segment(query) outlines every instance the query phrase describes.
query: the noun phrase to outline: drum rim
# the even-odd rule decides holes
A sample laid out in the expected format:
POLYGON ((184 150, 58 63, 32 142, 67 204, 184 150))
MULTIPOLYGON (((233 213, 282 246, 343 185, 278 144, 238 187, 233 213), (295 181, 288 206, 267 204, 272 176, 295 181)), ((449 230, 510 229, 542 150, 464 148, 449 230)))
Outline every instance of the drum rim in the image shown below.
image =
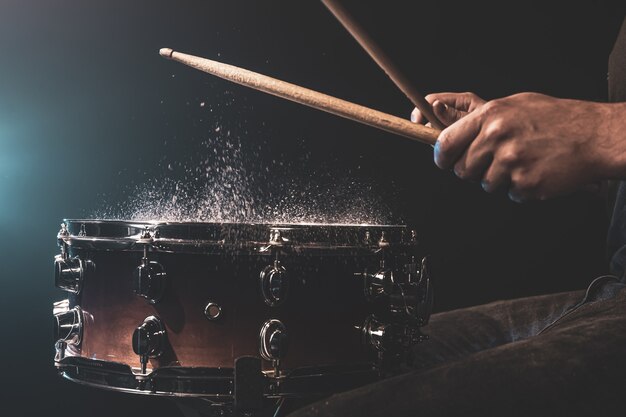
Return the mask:
MULTIPOLYGON (((202 397, 228 402, 233 400, 234 376, 234 368, 187 367, 177 366, 157 368, 144 375, 138 374, 127 364, 75 356, 69 356, 55 362, 57 373, 60 377, 78 384, 113 391, 135 394, 168 397, 202 397), (169 383, 178 382, 176 390, 158 390, 156 382, 159 378, 169 383), (131 386, 123 386, 106 379, 106 377, 122 377, 131 386), (176 374, 163 376, 158 374, 169 371, 176 371, 176 374), (205 371, 208 375, 200 376, 196 375, 197 371, 205 371), (90 378, 94 373, 105 378, 90 378)), ((327 386, 319 383, 320 379, 330 382, 341 380, 352 380, 356 377, 361 381, 364 377, 377 378, 380 374, 373 362, 350 363, 352 364, 302 367, 287 371, 286 375, 276 378, 266 371, 264 373, 264 398, 304 398, 321 394, 328 395, 335 392, 331 390, 322 391, 301 388, 308 385, 327 386), (280 378, 281 384, 275 384, 280 378), (292 387, 292 381, 297 383, 292 387)), ((353 389, 362 384, 352 383, 353 389)))
POLYGON ((148 245, 154 250, 165 252, 212 252, 228 249, 261 253, 270 253, 274 249, 281 248, 285 250, 329 250, 335 254, 339 250, 377 250, 391 246, 415 246, 417 242, 414 231, 406 225, 368 225, 288 223, 226 223, 190 222, 140 222, 98 219, 89 220, 77 219, 65 219, 57 236, 60 245, 64 244, 75 248, 113 250, 138 250, 148 245))
POLYGON ((351 228, 359 228, 357 227, 380 229, 408 229, 410 226, 403 224, 380 224, 358 223, 318 223, 308 222, 294 223, 272 222, 197 222, 187 221, 179 222, 151 220, 131 220, 109 219, 92 219, 68 218, 63 220, 64 223, 81 224, 116 224, 120 225, 141 227, 148 226, 196 226, 200 227, 205 226, 263 226, 280 228, 297 227, 312 227, 351 228))

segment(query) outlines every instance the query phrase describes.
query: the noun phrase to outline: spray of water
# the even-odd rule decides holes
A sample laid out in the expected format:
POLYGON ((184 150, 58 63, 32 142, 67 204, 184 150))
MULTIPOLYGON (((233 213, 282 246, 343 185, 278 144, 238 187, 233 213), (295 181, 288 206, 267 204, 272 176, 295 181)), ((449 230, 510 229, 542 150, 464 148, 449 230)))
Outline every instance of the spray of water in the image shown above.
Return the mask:
MULTIPOLYGON (((390 215, 389 210, 377 195, 372 185, 352 177, 348 171, 337 166, 321 167, 309 162, 306 154, 299 160, 291 160, 283 155, 268 157, 257 142, 245 129, 245 118, 231 117, 222 121, 217 112, 203 100, 198 100, 198 108, 207 113, 207 123, 201 127, 207 138, 194 142, 182 139, 165 141, 159 171, 153 178, 126 186, 126 201, 104 202, 101 209, 93 213, 93 217, 123 220, 187 222, 288 223, 324 223, 379 224, 389 223, 390 215), (235 119, 243 122, 228 123, 235 119)), ((226 99, 217 105, 229 106, 233 101, 226 92, 226 99)))

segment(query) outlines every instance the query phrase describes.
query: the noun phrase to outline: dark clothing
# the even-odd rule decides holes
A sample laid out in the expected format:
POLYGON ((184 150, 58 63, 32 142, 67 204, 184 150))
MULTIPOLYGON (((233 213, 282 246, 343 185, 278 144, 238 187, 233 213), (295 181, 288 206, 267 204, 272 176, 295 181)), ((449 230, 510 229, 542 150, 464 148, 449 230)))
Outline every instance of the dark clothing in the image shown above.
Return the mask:
MULTIPOLYGON (((626 264, 626 182, 621 182, 608 238, 613 276, 601 277, 593 281, 587 290, 498 302, 434 315, 429 324, 430 340, 415 348, 415 368, 407 373, 334 396, 294 413, 293 417, 323 416, 327 417, 482 416, 626 416, 626 293, 624 279, 626 264)), ((611 101, 626 101, 626 19, 611 55, 609 81, 611 101)))
POLYGON ((585 291, 548 295, 495 303, 433 315, 429 326, 431 339, 415 349, 423 368, 337 395, 292 414, 292 417, 400 417, 505 416, 509 417, 578 416, 623 417, 626 413, 626 291, 620 291, 625 285, 608 278, 596 283, 585 303, 579 303, 585 291))

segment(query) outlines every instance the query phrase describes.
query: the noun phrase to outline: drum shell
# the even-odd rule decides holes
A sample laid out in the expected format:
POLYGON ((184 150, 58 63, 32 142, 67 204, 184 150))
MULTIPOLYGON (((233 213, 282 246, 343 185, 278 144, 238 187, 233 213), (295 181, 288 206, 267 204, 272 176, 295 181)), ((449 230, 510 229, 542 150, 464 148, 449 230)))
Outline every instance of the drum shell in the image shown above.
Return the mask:
MULTIPOLYGON (((282 369, 291 370, 306 367, 368 362, 373 360, 371 349, 362 345, 360 328, 373 309, 363 295, 363 280, 354 274, 377 269, 381 256, 371 251, 340 250, 329 254, 311 250, 294 253, 272 250, 262 253, 247 251, 223 251, 211 254, 150 252, 148 258, 162 265, 167 274, 165 291, 161 300, 152 304, 132 291, 133 271, 141 263, 142 251, 116 251, 71 249, 71 255, 90 260, 96 265, 95 270, 87 277, 75 302, 81 306, 85 316, 80 355, 86 358, 123 363, 135 368, 140 368, 139 358, 132 350, 132 332, 150 315, 158 317, 165 325, 168 343, 160 357, 150 359, 151 369, 168 366, 222 368, 232 368, 237 356, 259 356, 260 338, 259 333, 266 320, 278 319, 285 325, 289 338, 287 355, 281 362, 282 369), (290 285, 285 302, 273 307, 263 301, 259 273, 277 259, 287 272, 290 285), (222 311, 217 320, 209 320, 203 313, 208 302, 218 303, 222 311)), ((264 360, 264 368, 270 370, 273 364, 264 360)))

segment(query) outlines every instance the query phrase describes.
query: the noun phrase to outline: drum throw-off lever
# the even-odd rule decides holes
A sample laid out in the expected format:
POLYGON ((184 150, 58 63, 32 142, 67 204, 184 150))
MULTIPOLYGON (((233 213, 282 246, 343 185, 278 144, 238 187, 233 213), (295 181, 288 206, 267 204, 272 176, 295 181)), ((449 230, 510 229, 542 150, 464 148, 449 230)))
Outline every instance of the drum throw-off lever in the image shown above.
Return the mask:
POLYGON ((136 328, 132 336, 132 343, 133 351, 140 357, 141 371, 142 374, 146 374, 148 360, 151 358, 157 358, 162 354, 166 343, 166 332, 165 327, 160 319, 154 316, 148 316, 141 325, 136 328))
POLYGON ((163 266, 159 262, 148 260, 148 244, 145 243, 141 263, 135 270, 133 276, 132 287, 135 294, 147 299, 149 303, 156 304, 163 296, 165 289, 167 275, 163 266))

